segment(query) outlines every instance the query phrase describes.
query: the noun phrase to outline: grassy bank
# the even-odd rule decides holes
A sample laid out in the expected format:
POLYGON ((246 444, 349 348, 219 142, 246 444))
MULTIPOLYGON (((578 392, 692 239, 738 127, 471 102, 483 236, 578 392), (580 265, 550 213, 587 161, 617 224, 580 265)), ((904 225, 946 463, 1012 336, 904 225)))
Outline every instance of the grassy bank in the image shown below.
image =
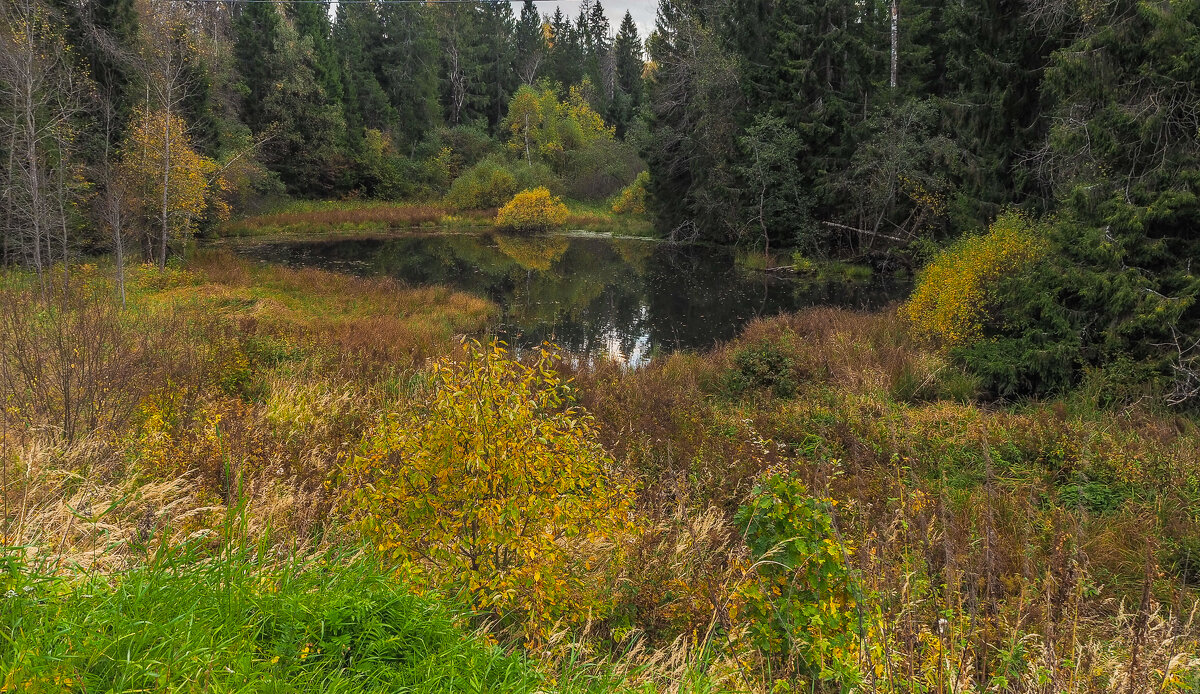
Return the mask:
MULTIPOLYGON (((241 218, 225 223, 219 230, 219 236, 230 238, 260 237, 300 237, 318 234, 327 235, 378 233, 417 229, 491 229, 496 215, 496 210, 454 211, 441 205, 350 200, 346 201, 293 201, 261 214, 241 218)), ((566 223, 566 229, 609 233, 622 236, 654 236, 653 224, 645 214, 614 214, 610 205, 603 203, 590 203, 568 200, 569 216, 566 223)))
POLYGON ((265 557, 246 550, 211 558, 194 547, 147 557, 145 565, 116 576, 63 576, 61 572, 42 574, 27 566, 9 578, 8 587, 16 595, 7 599, 0 621, 7 638, 0 664, 5 670, 0 690, 27 692, 112 691, 198 692, 418 692, 561 691, 521 657, 511 655, 472 631, 461 619, 429 599, 414 596, 399 577, 366 559, 325 556, 264 564, 265 557))
POLYGON ((707 353, 670 355, 634 372, 609 363, 577 368, 546 360, 526 371, 500 352, 464 356, 458 336, 481 333, 493 308, 466 295, 316 271, 251 265, 225 254, 206 254, 177 269, 131 271, 127 308, 121 309, 107 267, 76 268, 70 289, 41 292, 28 275, 8 274, 0 314, 5 540, 36 560, 10 560, 9 583, 22 601, 9 601, 0 668, 50 692, 71 677, 92 689, 149 687, 243 691, 306 687, 394 686, 421 678, 427 689, 705 691, 1027 692, 1194 691, 1200 684, 1200 625, 1195 621, 1200 568, 1200 430, 1192 417, 1140 405, 1106 409, 1100 380, 1060 400, 1013 404, 979 402, 975 380, 912 336, 895 312, 866 315, 822 308, 753 324, 738 341, 707 353), (479 537, 561 515, 563 533, 501 563, 474 550, 479 537), (242 519, 239 538, 272 538, 248 556, 229 551, 231 515, 242 519), (412 595, 410 588, 475 604, 471 619, 412 595), (522 523, 447 525, 475 507, 522 523), (464 484, 496 475, 478 503, 459 504, 464 484), (630 490, 630 505, 586 506, 604 490, 630 490), (161 650, 139 634, 141 615, 161 629, 161 650), (325 560, 365 546, 382 551, 357 559, 325 560), (129 656, 84 633, 108 634, 129 656), (769 528, 744 509, 767 509, 769 528))

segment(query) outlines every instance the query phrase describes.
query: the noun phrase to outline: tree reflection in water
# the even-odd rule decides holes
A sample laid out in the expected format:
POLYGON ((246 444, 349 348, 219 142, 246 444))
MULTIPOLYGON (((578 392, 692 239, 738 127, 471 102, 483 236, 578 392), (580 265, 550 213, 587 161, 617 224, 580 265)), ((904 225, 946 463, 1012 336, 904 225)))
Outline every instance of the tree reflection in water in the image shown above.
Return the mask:
POLYGON ((552 340, 577 359, 614 358, 634 367, 659 354, 676 350, 703 349, 732 338, 753 318, 822 304, 858 309, 877 309, 904 297, 909 287, 908 281, 884 277, 864 282, 816 282, 743 270, 734 264, 733 254, 726 249, 672 246, 654 241, 557 235, 537 236, 508 236, 497 234, 409 234, 402 237, 296 241, 245 247, 243 252, 258 259, 300 266, 314 266, 367 275, 389 275, 414 285, 445 285, 490 298, 501 307, 496 333, 519 350, 552 340))

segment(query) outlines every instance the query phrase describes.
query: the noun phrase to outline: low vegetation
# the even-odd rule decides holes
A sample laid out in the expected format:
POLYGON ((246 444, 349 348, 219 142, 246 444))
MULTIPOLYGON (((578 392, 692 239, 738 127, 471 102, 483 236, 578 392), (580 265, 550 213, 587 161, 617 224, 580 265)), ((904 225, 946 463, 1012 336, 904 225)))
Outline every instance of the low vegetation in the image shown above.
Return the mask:
POLYGON ((496 225, 499 229, 526 232, 547 231, 561 227, 567 222, 569 215, 568 208, 559 198, 552 196, 549 190, 542 187, 518 193, 499 210, 496 219, 496 225))
MULTIPOLYGON (((496 210, 454 211, 443 206, 361 201, 337 201, 307 202, 288 202, 277 211, 245 217, 225 223, 220 230, 220 237, 235 239, 277 240, 325 235, 361 235, 393 233, 411 230, 487 230, 495 226, 496 210)), ((616 214, 604 204, 565 200, 567 214, 563 225, 566 229, 611 234, 615 236, 654 236, 653 225, 647 215, 616 214)))
POLYGON ((1000 318, 992 315, 994 297, 988 295, 1001 280, 1019 273, 1046 255, 1048 248, 1044 236, 1031 221, 1018 213, 1008 213, 997 219, 985 234, 965 237, 952 246, 940 252, 924 269, 912 296, 905 306, 905 313, 916 329, 941 346, 949 348, 965 346, 979 342, 984 337, 984 324, 1000 318))
POLYGON ((1 690, 14 692, 131 691, 183 692, 206 691, 273 692, 283 691, 372 692, 554 691, 558 689, 520 657, 507 654, 430 598, 415 596, 394 573, 365 557, 315 556, 306 561, 271 561, 249 548, 213 554, 203 542, 181 548, 163 549, 147 557, 144 565, 113 578, 103 575, 64 576, 62 572, 25 564, 16 551, 6 553, 8 597, 0 621, 6 635, 1 690))
POLYGON ((646 210, 646 189, 649 182, 649 174, 647 170, 639 173, 636 179, 622 190, 611 208, 614 213, 621 214, 644 214, 646 210))
POLYGON ((1194 621, 1200 432, 1192 420, 1146 405, 1112 408, 1086 388, 1059 400, 996 407, 978 404, 979 380, 913 334, 905 317, 819 309, 753 324, 739 340, 708 353, 667 355, 634 372, 612 364, 570 365, 545 352, 512 356, 497 345, 460 344, 461 334, 481 334, 493 307, 465 295, 315 271, 251 265, 225 254, 206 254, 181 267, 130 271, 127 309, 119 308, 107 267, 83 267, 43 301, 34 275, 6 274, 0 365, 5 403, 2 444, 9 598, 0 666, 11 688, 217 688, 319 687, 353 692, 413 683, 432 690, 535 688, 607 691, 1188 691, 1200 685, 1200 626, 1194 621))
MULTIPOLYGON (((220 235, 227 237, 300 235, 312 234, 378 232, 392 230, 442 226, 450 221, 451 213, 440 205, 400 204, 375 201, 334 201, 306 202, 296 201, 281 206, 277 210, 246 217, 226 223, 220 228, 220 235)), ((460 217, 455 221, 465 226, 484 223, 478 219, 460 217)))

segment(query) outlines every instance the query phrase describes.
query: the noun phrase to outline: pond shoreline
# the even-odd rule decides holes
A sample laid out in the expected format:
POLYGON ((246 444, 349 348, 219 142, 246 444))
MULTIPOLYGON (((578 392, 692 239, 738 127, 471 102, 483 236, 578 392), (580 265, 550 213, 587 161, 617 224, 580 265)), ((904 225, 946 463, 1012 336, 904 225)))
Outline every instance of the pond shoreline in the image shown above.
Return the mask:
MULTIPOLYGON (((275 237, 281 235, 308 236, 315 233, 334 233, 393 232, 420 229, 472 228, 493 229, 497 211, 493 209, 455 210, 440 204, 343 200, 290 201, 258 214, 249 215, 223 223, 218 232, 219 238, 275 237)), ((651 218, 645 214, 616 214, 605 203, 591 203, 575 200, 565 200, 569 210, 566 226, 571 229, 610 232, 618 235, 650 238, 657 237, 651 218)))
POLYGON ((856 280, 842 276, 819 277, 786 273, 756 273, 742 266, 730 248, 698 245, 680 246, 662 241, 580 230, 536 235, 512 235, 470 228, 449 231, 424 229, 398 233, 311 235, 301 238, 244 240, 228 249, 255 260, 297 268, 332 270, 362 277, 388 277, 407 286, 448 288, 491 301, 500 308, 495 330, 516 348, 533 347, 549 339, 581 359, 614 358, 633 367, 673 351, 704 350, 734 338, 752 321, 815 306, 832 306, 864 312, 882 309, 907 295, 909 280, 881 275, 856 280))

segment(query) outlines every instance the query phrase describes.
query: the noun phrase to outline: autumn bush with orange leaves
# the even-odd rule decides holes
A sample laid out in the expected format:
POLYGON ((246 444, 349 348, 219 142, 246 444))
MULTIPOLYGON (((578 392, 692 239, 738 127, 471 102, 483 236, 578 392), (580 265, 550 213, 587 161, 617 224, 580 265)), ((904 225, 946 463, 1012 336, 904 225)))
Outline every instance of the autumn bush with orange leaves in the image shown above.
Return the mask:
POLYGON ((1049 247, 1037 224, 1019 212, 1008 212, 996 219, 985 234, 966 237, 938 254, 921 273, 916 287, 902 311, 918 334, 926 335, 939 345, 948 348, 968 346, 982 339, 988 315, 990 293, 999 281, 1014 274, 1044 256, 1049 247))
POLYGON ((432 366, 430 392, 411 409, 391 414, 365 436, 362 449, 347 468, 359 528, 387 558, 404 564, 426 586, 460 591, 475 607, 524 635, 528 643, 546 642, 556 624, 571 625, 601 618, 612 609, 611 580, 620 560, 624 542, 639 529, 633 514, 634 486, 615 470, 614 461, 599 442, 592 416, 575 405, 573 387, 556 371, 556 354, 544 347, 526 364, 511 358, 502 343, 465 342, 463 360, 441 359, 432 366))

